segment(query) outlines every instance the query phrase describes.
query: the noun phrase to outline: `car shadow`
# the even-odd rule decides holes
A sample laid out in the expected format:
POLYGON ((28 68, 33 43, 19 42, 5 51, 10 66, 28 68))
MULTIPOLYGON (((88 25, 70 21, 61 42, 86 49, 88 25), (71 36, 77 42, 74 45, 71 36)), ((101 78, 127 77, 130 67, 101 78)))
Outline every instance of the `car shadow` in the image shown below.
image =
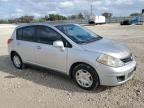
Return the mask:
POLYGON ((51 88, 59 89, 68 91, 73 92, 78 92, 95 93, 99 93, 112 88, 112 87, 101 86, 95 90, 90 91, 84 90, 79 87, 75 84, 73 80, 72 80, 67 76, 51 70, 45 69, 39 67, 33 66, 29 66, 28 68, 21 70, 19 70, 15 68, 10 60, 9 56, 7 55, 2 55, 4 56, 0 56, 0 72, 4 72, 9 74, 3 78, 9 79, 20 78, 31 81, 34 83, 38 84, 51 88))

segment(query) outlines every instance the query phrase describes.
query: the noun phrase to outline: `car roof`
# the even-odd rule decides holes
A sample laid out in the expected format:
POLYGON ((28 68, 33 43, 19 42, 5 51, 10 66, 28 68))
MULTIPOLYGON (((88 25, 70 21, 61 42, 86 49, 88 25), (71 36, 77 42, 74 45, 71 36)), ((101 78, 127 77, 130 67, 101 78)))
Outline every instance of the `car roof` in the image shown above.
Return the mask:
POLYGON ((26 24, 21 24, 16 27, 16 29, 29 26, 38 26, 38 25, 51 26, 56 27, 57 26, 68 25, 72 24, 76 25, 73 23, 24 23, 26 24))

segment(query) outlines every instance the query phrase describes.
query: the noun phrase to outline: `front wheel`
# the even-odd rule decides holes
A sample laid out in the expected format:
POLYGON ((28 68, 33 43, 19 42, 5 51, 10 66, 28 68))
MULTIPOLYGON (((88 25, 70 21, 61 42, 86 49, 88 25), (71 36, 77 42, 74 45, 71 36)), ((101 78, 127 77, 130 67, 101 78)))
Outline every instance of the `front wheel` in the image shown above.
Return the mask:
POLYGON ((91 66, 85 64, 81 64, 77 66, 73 69, 74 75, 74 79, 77 84, 82 88, 86 90, 90 90, 98 87, 99 83, 99 78, 96 72, 91 66))

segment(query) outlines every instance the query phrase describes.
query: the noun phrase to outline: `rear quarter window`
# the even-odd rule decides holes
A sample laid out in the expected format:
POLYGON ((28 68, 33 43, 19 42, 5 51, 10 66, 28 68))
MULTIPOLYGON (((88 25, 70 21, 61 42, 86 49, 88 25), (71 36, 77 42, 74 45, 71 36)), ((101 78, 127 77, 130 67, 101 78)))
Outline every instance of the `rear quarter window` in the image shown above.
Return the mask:
POLYGON ((23 37, 23 33, 21 28, 19 29, 17 29, 16 32, 16 39, 18 40, 22 40, 23 39, 22 35, 23 37))

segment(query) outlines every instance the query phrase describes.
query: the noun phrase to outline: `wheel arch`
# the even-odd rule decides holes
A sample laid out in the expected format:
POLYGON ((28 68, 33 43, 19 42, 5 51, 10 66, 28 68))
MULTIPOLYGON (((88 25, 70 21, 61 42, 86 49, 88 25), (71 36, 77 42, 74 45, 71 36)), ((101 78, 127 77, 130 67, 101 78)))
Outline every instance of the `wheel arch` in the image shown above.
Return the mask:
MULTIPOLYGON (((91 67, 97 72, 96 70, 93 66, 88 63, 84 62, 76 62, 74 63, 70 66, 69 73, 70 78, 73 79, 73 71, 74 67, 80 64, 84 64, 90 66, 91 67)), ((97 73, 97 74, 98 74, 99 73, 97 73)))
POLYGON ((10 52, 10 57, 12 61, 12 55, 15 53, 19 55, 20 56, 17 52, 13 50, 13 51, 10 52))

